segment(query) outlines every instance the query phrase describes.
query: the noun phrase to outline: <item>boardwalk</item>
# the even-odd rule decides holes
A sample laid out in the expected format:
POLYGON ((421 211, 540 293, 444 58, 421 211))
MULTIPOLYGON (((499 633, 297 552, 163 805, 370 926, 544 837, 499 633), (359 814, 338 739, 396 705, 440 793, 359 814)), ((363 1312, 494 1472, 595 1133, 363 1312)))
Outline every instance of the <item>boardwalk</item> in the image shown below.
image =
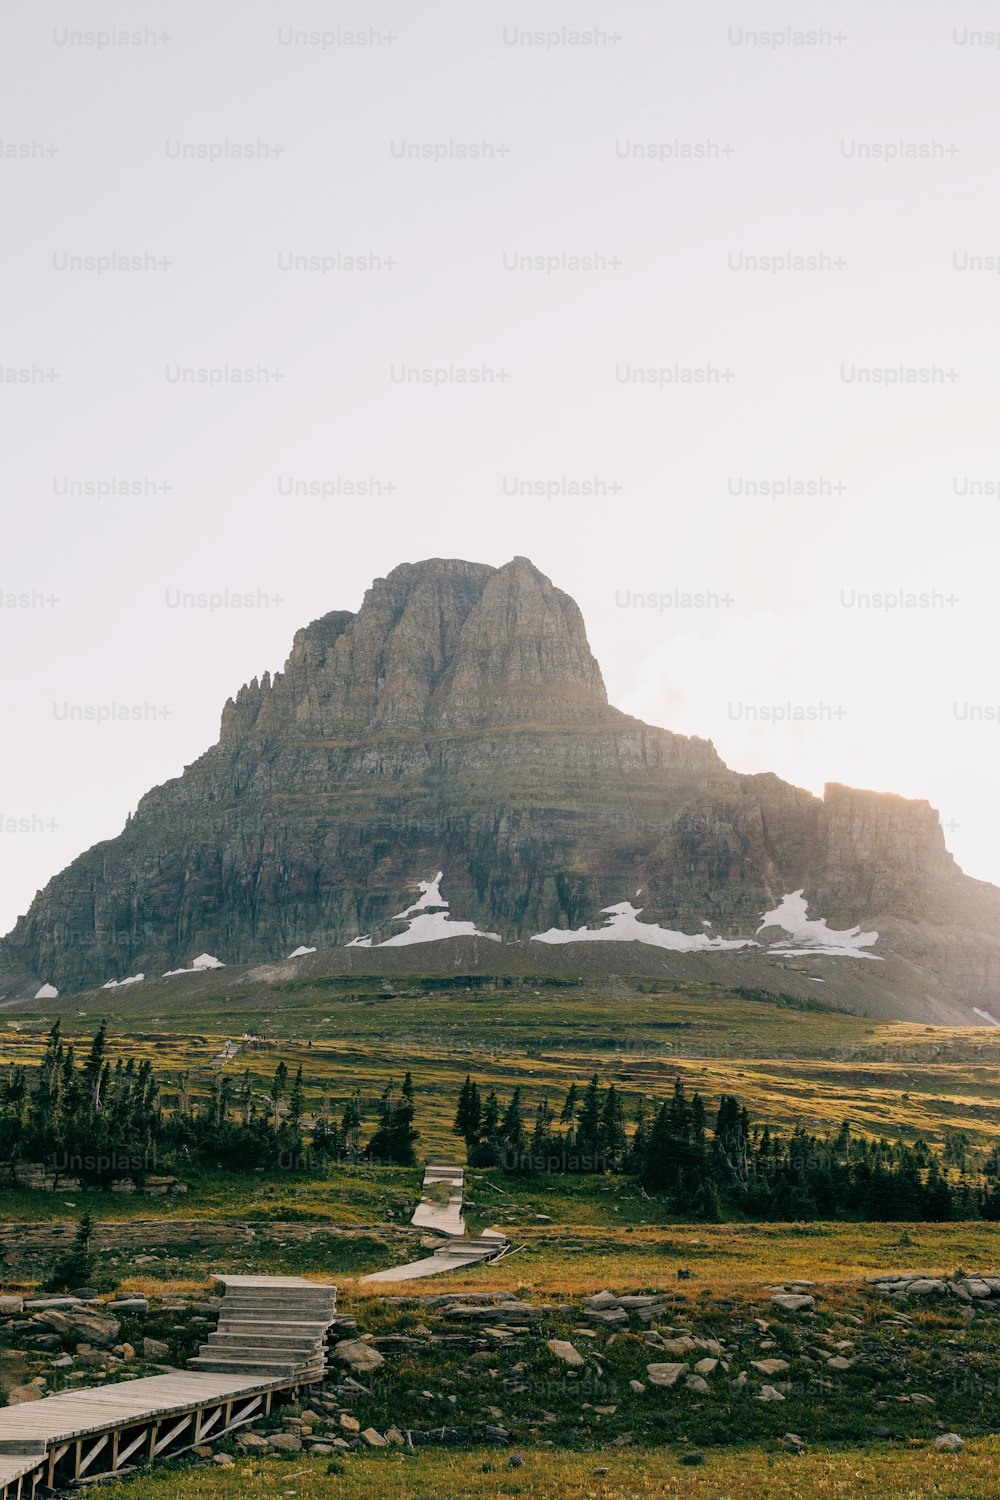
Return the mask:
POLYGON ((460 1236, 466 1232, 462 1213, 464 1172, 461 1166, 428 1164, 425 1169, 423 1195, 410 1221, 416 1226, 430 1228, 449 1235, 460 1236), (446 1201, 438 1201, 446 1195, 446 1201))
POLYGON ((423 1259, 370 1274, 362 1278, 362 1282, 388 1282, 420 1279, 453 1270, 464 1269, 475 1264, 494 1260, 507 1250, 509 1241, 497 1231, 486 1230, 480 1236, 456 1238, 423 1259))
POLYGON ((291 1277, 219 1277, 225 1288, 219 1328, 187 1370, 55 1395, 0 1410, 0 1500, 28 1500, 41 1482, 52 1488, 119 1472, 154 1458, 178 1454, 206 1439, 213 1440, 269 1413, 273 1397, 323 1377, 325 1334, 334 1313, 335 1288, 291 1277))
POLYGON ((425 1171, 422 1197, 410 1221, 416 1226, 434 1229, 450 1237, 449 1242, 421 1260, 374 1273, 362 1278, 363 1282, 387 1282, 419 1279, 495 1259, 508 1248, 508 1240, 497 1231, 487 1230, 478 1236, 467 1236, 463 1217, 464 1171, 460 1166, 448 1164, 428 1164, 425 1171))

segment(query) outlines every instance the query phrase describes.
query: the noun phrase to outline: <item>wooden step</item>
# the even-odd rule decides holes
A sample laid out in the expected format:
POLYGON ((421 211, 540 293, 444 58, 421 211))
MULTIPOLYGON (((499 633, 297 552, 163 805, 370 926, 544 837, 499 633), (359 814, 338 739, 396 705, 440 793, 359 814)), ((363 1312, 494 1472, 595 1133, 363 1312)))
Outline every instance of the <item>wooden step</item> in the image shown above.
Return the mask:
POLYGON ((296 1350, 278 1349, 235 1341, 227 1344, 202 1344, 199 1349, 199 1357, 212 1358, 225 1358, 236 1357, 249 1359, 264 1363, 295 1367, 315 1363, 325 1355, 323 1349, 296 1350))
POLYGON ((237 1329, 216 1330, 208 1335, 208 1343, 212 1345, 237 1342, 254 1346, 266 1347, 293 1351, 308 1351, 324 1347, 325 1341, 323 1335, 298 1335, 286 1333, 259 1332, 251 1325, 237 1329))
POLYGON ((266 1317, 256 1318, 248 1316, 221 1318, 216 1331, 239 1331, 253 1329, 261 1332, 286 1333, 290 1336, 313 1337, 322 1337, 329 1326, 325 1321, 307 1321, 279 1320, 266 1317))
POLYGON ((322 1374, 325 1366, 316 1360, 306 1363, 261 1358, 259 1352, 250 1351, 244 1354, 227 1353, 195 1356, 188 1363, 190 1369, 209 1372, 288 1377, 322 1374))

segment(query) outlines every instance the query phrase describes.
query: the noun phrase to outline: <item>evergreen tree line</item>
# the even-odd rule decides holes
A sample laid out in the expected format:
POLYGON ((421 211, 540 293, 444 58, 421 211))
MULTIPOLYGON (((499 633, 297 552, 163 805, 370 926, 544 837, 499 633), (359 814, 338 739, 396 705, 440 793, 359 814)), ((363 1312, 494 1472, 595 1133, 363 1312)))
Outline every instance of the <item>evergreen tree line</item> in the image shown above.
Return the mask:
POLYGON ((1000 1220, 1000 1185, 969 1181, 965 1173, 945 1175, 939 1157, 926 1142, 862 1138, 853 1134, 845 1121, 836 1131, 815 1135, 798 1126, 787 1136, 751 1122, 748 1111, 734 1096, 723 1094, 712 1121, 698 1092, 689 1097, 679 1077, 670 1097, 650 1110, 642 1099, 628 1125, 621 1093, 612 1083, 603 1089, 596 1074, 583 1089, 572 1083, 557 1114, 544 1098, 527 1119, 519 1087, 505 1105, 493 1090, 483 1098, 477 1084, 467 1075, 459 1095, 453 1129, 465 1142, 469 1165, 497 1166, 513 1172, 625 1173, 635 1178, 644 1192, 657 1195, 674 1215, 715 1221, 724 1216, 779 1221, 847 1218, 874 1221, 1000 1220))
MULTIPOLYGON (((99 1186, 121 1178, 176 1171, 195 1164, 218 1165, 231 1169, 288 1168, 306 1164, 305 1085, 301 1065, 293 1076, 280 1060, 265 1094, 247 1069, 240 1078, 220 1072, 212 1078, 208 1099, 194 1100, 190 1072, 182 1072, 171 1087, 177 1092, 165 1098, 149 1061, 132 1058, 109 1061, 106 1027, 102 1024, 81 1062, 72 1044, 63 1043, 59 1021, 50 1030, 39 1068, 33 1071, 14 1065, 0 1080, 0 1180, 13 1181, 16 1163, 41 1163, 54 1173, 99 1186)), ((325 1097, 312 1127, 312 1156, 334 1161, 382 1161, 410 1165, 414 1163, 413 1086, 409 1073, 399 1094, 390 1082, 382 1093, 375 1127, 367 1133, 359 1094, 344 1104, 339 1120, 325 1097)))

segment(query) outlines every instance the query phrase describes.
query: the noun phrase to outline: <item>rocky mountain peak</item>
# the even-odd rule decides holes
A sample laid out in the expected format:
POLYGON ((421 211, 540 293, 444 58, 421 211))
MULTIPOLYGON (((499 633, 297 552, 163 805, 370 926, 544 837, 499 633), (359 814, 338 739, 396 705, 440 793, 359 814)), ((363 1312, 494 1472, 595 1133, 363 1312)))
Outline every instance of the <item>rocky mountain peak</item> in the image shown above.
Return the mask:
POLYGON ((603 678, 588 645, 583 618, 576 604, 523 556, 498 568, 448 558, 401 565, 372 583, 357 614, 330 613, 298 633, 283 673, 243 687, 223 712, 221 742, 288 732, 355 738, 375 732, 433 732, 498 724, 576 722, 609 714, 603 678))

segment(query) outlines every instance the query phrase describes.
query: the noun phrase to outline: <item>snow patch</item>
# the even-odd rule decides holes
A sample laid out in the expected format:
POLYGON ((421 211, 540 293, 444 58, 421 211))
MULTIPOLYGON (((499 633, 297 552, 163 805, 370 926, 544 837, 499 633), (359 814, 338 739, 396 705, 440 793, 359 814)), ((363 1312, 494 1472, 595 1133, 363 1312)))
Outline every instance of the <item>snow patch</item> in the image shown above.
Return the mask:
MULTIPOLYGON (((395 915, 391 920, 408 922, 407 929, 374 946, 406 946, 456 937, 480 937, 499 942, 503 941, 500 935, 481 931, 472 922, 454 920, 450 915, 450 903, 440 893, 444 873, 440 870, 432 881, 418 881, 419 898, 403 911, 395 915)), ((373 947, 370 935, 352 940, 348 947, 373 947)))
POLYGON ((49 983, 44 983, 38 990, 35 995, 35 999, 43 999, 56 998, 58 995, 58 989, 49 983))
POLYGON ((293 959, 313 953, 317 951, 316 947, 306 946, 299 946, 293 952, 288 955, 286 960, 293 959))
POLYGON ((453 920, 447 911, 423 913, 410 919, 408 929, 386 940, 376 946, 403 946, 457 937, 480 937, 499 942, 503 941, 500 935, 479 930, 473 922, 453 920))
POLYGON ((973 1006, 973 1012, 994 1026, 1000 1026, 1000 1023, 990 1012, 973 1006))
POLYGON ((224 967, 224 963, 212 955, 204 953, 194 959, 190 967, 166 971, 162 977, 170 977, 181 974, 199 972, 211 969, 218 969, 224 967))
POLYGON ((143 972, 136 975, 124 978, 121 980, 111 980, 100 987, 104 990, 132 985, 141 982, 146 978, 143 972))
POLYGON ((212 955, 203 953, 193 960, 192 967, 195 970, 224 968, 224 963, 212 955))
POLYGON ((604 927, 594 930, 584 927, 574 930, 552 928, 541 934, 533 935, 532 940, 552 944, 594 941, 638 942, 678 952, 731 950, 759 946, 751 939, 728 940, 703 934, 689 934, 638 921, 642 908, 637 908, 627 901, 602 909, 601 914, 607 918, 604 927))
POLYGON ((443 872, 439 871, 433 881, 418 881, 418 888, 421 892, 421 896, 417 901, 402 912, 395 915, 392 920, 405 920, 414 914, 428 909, 437 908, 449 909, 450 903, 441 896, 440 886, 443 879, 443 872))
POLYGON ((781 927, 789 936, 793 943, 767 949, 771 956, 784 957, 793 956, 801 950, 831 956, 846 956, 881 961, 877 956, 860 950, 871 946, 879 939, 878 931, 863 932, 859 926, 846 930, 830 929, 825 919, 809 919, 803 888, 793 893, 784 895, 778 907, 763 914, 757 935, 770 926, 781 927))

